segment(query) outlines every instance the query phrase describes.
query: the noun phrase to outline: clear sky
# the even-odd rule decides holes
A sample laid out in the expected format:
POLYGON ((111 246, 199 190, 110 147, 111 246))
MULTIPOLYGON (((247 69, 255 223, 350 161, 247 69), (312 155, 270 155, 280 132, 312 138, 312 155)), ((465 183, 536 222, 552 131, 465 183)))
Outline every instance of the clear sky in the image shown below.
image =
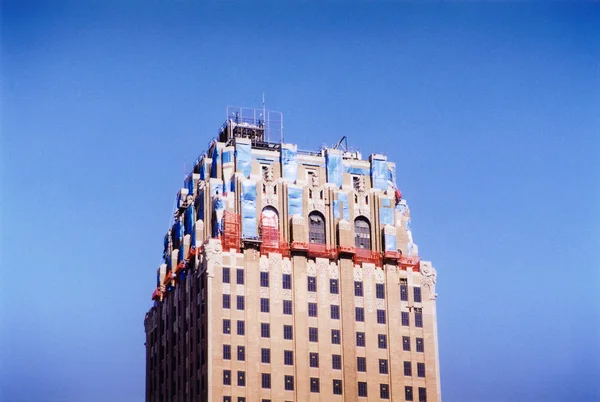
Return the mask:
POLYGON ((600 389, 600 3, 561 3, 427 4, 387 2, 332 2, 321 5, 311 1, 285 6, 272 2, 247 6, 234 2, 130 2, 63 2, 4 2, 1 11, 1 186, 0 401, 143 401, 145 360, 143 318, 148 308, 176 193, 183 184, 184 171, 205 148, 225 118, 226 105, 260 106, 263 91, 269 108, 283 112, 287 139, 306 150, 337 142, 344 134, 363 154, 384 153, 398 165, 398 184, 412 209, 413 235, 423 258, 432 260, 438 272, 438 321, 443 401, 599 401, 600 389))

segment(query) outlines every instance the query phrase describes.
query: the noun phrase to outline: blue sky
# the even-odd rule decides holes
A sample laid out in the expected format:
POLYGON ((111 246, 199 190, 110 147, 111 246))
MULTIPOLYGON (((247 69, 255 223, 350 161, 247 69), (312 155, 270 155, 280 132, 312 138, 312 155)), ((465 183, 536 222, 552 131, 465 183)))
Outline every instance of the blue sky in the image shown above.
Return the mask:
POLYGON ((443 401, 600 401, 600 208, 600 4, 570 3, 427 4, 386 2, 332 2, 321 5, 310 1, 284 6, 271 2, 247 6, 233 2, 131 2, 106 2, 3 3, 1 35, 1 247, 3 284, 0 296, 0 401, 142 401, 144 397, 144 314, 148 308, 176 191, 182 184, 184 169, 204 150, 225 117, 226 105, 259 106, 263 91, 269 108, 284 112, 286 140, 308 149, 337 142, 344 134, 363 154, 384 153, 398 165, 398 184, 411 207, 414 237, 424 258, 432 260, 438 271, 438 323, 443 401))

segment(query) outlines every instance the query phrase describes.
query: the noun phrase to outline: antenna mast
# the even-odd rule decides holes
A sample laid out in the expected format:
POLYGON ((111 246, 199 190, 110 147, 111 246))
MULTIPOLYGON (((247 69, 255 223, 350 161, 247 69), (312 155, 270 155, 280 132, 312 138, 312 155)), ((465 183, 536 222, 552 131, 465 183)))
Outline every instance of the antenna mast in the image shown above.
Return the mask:
MULTIPOLYGON (((266 126, 266 112, 265 99, 265 95, 263 91, 262 96, 262 108, 263 114, 262 112, 263 123, 266 126)), ((270 141, 270 137, 268 131, 268 127, 266 127, 265 128, 267 132, 267 142, 269 142, 270 141)))

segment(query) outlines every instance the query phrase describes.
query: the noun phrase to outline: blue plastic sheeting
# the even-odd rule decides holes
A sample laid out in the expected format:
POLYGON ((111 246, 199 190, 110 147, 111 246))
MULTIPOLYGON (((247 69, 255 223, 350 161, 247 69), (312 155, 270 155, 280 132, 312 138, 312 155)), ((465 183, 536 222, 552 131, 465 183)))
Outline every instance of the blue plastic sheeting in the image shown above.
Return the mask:
POLYGON ((407 208, 407 205, 405 204, 400 203, 396 205, 396 210, 400 211, 401 215, 405 215, 404 214, 407 208))
POLYGON ((385 251, 397 251, 396 242, 396 235, 394 234, 384 234, 384 241, 385 251))
POLYGON ((411 220, 409 219, 407 220, 406 221, 406 226, 405 224, 406 230, 410 232, 411 230, 411 220))
POLYGON ((223 193, 234 192, 235 192, 235 180, 232 179, 232 180, 223 184, 223 193))
POLYGON ((344 172, 347 173, 356 175, 360 175, 369 176, 371 171, 367 168, 357 167, 353 167, 347 164, 343 164, 344 172))
POLYGON ((390 207, 391 205, 391 200, 389 199, 382 199, 382 205, 385 207, 390 207))
POLYGON ((303 212, 302 203, 303 196, 303 192, 302 188, 289 186, 288 189, 288 214, 291 218, 291 216, 298 215, 302 216, 303 212))
POLYGON ((267 164, 271 164, 275 163, 276 159, 272 158, 262 157, 255 157, 254 159, 261 163, 267 164))
POLYGON ((160 285, 160 271, 157 271, 157 279, 156 281, 157 285, 157 289, 160 285))
POLYGON ((344 193, 337 193, 337 200, 333 200, 332 205, 333 203, 333 208, 334 218, 336 219, 340 218, 340 204, 342 209, 342 216, 344 220, 349 220, 348 194, 344 193))
POLYGON ((193 176, 191 175, 190 175, 187 182, 187 186, 185 186, 188 190, 189 195, 193 195, 195 192, 193 176))
POLYGON ((168 243, 169 233, 167 233, 164 238, 164 242, 163 259, 166 264, 170 267, 170 254, 168 248, 168 243))
POLYGON ((202 190, 197 196, 199 200, 198 205, 198 219, 200 219, 204 220, 204 190, 202 190))
POLYGON ((200 180, 204 180, 207 178, 208 166, 208 162, 207 160, 203 158, 200 163, 199 172, 200 176, 200 180))
POLYGON ((222 162, 223 164, 233 162, 233 152, 232 150, 222 151, 222 162))
POLYGON ((284 179, 293 181, 297 179, 297 149, 295 145, 289 144, 282 144, 281 149, 281 161, 283 177, 284 179))
POLYGON ((241 216, 242 234, 242 238, 257 238, 257 220, 256 213, 257 215, 256 204, 256 183, 249 181, 244 181, 242 184, 241 206, 242 211, 241 216))
POLYGON ((396 165, 393 163, 388 163, 388 184, 395 188, 397 187, 396 182, 396 165))
POLYGON ((221 195, 212 198, 213 202, 213 229, 212 234, 214 238, 218 238, 223 231, 223 216, 225 209, 225 200, 221 195))
POLYGON ((183 242, 184 230, 184 226, 181 221, 181 220, 178 219, 175 225, 175 230, 176 234, 177 234, 179 247, 180 251, 178 255, 178 261, 184 260, 183 259, 183 242))
POLYGON ((371 164, 371 175, 373 184, 373 188, 384 190, 388 190, 388 175, 387 162, 383 160, 372 159, 371 164))
POLYGON ((252 169, 251 160, 252 160, 251 149, 251 144, 236 143, 235 158, 236 156, 236 172, 241 172, 247 179, 251 173, 252 169))
POLYGON ((194 214, 194 210, 193 206, 191 206, 186 209, 184 217, 185 220, 184 231, 185 234, 190 234, 193 230, 194 214))
POLYGON ((211 191, 210 195, 212 199, 217 193, 218 191, 221 195, 223 192, 223 184, 219 181, 221 180, 211 180, 210 183, 210 191, 211 191))
POLYGON ((220 154, 218 149, 215 145, 212 156, 212 160, 211 177, 213 178, 217 178, 217 171, 218 167, 220 164, 220 154))
POLYGON ((327 153, 325 158, 326 162, 327 182, 335 184, 338 189, 342 186, 342 174, 343 170, 342 161, 342 154, 333 154, 327 153))
POLYGON ((381 208, 380 206, 380 222, 382 225, 387 224, 393 225, 394 223, 394 209, 390 207, 386 207, 382 206, 381 208))

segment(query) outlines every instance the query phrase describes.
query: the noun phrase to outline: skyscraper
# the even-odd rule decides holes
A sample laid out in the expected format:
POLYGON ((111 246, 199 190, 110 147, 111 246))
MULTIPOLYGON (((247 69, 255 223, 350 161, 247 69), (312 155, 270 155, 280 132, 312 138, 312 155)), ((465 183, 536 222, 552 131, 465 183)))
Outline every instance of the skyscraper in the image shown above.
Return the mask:
POLYGON ((177 205, 172 224, 164 238, 163 262, 158 269, 154 305, 145 317, 146 345, 146 401, 266 402, 303 401, 440 401, 440 383, 436 315, 435 271, 430 262, 421 260, 411 233, 410 211, 396 184, 396 165, 377 153, 363 160, 359 152, 349 150, 341 140, 337 146, 304 152, 283 141, 281 113, 229 107, 226 120, 205 154, 198 158, 177 197, 177 205))

